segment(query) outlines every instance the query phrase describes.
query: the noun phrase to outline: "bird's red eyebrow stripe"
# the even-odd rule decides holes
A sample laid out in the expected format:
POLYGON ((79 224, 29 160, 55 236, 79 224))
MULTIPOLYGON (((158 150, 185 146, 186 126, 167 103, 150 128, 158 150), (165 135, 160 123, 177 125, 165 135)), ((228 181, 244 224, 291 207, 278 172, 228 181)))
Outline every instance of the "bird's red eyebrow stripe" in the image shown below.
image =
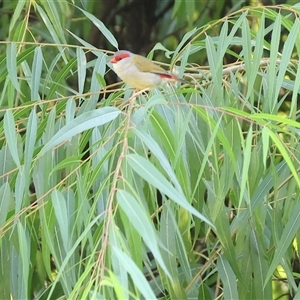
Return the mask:
POLYGON ((130 56, 129 55, 128 53, 122 53, 118 55, 117 56, 117 57, 122 59, 130 56))
POLYGON ((124 58, 129 57, 129 54, 127 53, 121 53, 117 55, 112 58, 110 62, 113 63, 115 63, 123 59, 124 58))

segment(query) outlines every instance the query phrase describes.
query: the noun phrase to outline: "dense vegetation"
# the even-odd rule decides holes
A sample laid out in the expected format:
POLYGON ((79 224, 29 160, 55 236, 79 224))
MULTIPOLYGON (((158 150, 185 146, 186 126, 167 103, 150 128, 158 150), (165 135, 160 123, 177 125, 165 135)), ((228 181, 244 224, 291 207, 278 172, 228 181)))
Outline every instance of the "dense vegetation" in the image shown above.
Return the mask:
POLYGON ((142 15, 149 10, 149 15, 133 25, 131 15, 136 13, 130 2, 112 0, 99 3, 92 1, 73 3, 69 1, 14 1, 2 3, 0 61, 0 299, 295 299, 299 299, 300 186, 299 103, 300 3, 293 6, 243 6, 245 1, 236 2, 234 7, 188 1, 152 1, 152 7, 135 7, 142 15), (130 87, 116 81, 108 57, 118 48, 126 48, 164 62, 162 66, 189 80, 190 84, 165 85, 152 91, 134 92, 130 87))

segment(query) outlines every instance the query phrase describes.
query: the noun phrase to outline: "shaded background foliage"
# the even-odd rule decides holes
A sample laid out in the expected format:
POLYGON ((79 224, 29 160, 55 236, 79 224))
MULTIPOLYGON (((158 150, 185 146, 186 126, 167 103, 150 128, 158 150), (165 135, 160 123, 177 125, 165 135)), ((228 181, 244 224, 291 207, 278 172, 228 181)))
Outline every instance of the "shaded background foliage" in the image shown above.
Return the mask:
MULTIPOLYGON (((96 16, 101 20, 113 31, 116 38, 118 40, 120 49, 127 49, 135 53, 147 54, 157 42, 162 42, 167 48, 171 47, 175 48, 186 31, 195 27, 199 28, 212 20, 217 19, 243 6, 247 5, 247 1, 189 1, 191 2, 169 0, 163 1, 144 1, 134 0, 132 1, 111 1, 108 3, 104 1, 99 3, 92 2, 89 11, 97 11, 96 16)), ((112 47, 103 39, 99 38, 97 30, 93 28, 90 37, 86 37, 90 42, 98 48, 110 49, 112 47)))
MULTIPOLYGON (((223 17, 245 6, 252 5, 262 5, 295 4, 295 0, 285 1, 281 0, 247 1, 243 0, 215 1, 176 1, 172 0, 156 1, 149 1, 133 0, 129 1, 117 0, 109 1, 78 1, 72 2, 91 13, 100 20, 114 33, 119 45, 119 49, 126 49, 135 53, 146 55, 153 48, 156 43, 162 43, 168 49, 176 48, 185 32, 195 27, 199 28, 223 17)), ((20 23, 23 17, 29 29, 26 33, 25 41, 54 42, 52 37, 45 35, 47 29, 39 14, 35 11, 34 2, 25 3, 25 7, 18 20, 14 20, 14 27, 9 29, 8 25, 17 1, 1 1, 1 29, 0 36, 2 40, 14 40, 14 33, 24 24, 20 23)), ((85 20, 80 11, 61 0, 57 6, 57 11, 60 18, 60 26, 71 31, 97 48, 114 51, 113 47, 92 23, 85 20), (81 22, 85 22, 84 27, 81 22)), ((206 53, 192 57, 198 64, 207 65, 206 53)), ((78 43, 70 35, 66 34, 61 42, 78 43)), ((154 57, 160 61, 167 61, 166 57, 158 51, 154 57)), ((115 74, 110 73, 108 79, 112 84, 116 79, 115 74)), ((94 59, 94 55, 88 53, 88 60, 94 59)), ((35 1, 39 5, 43 6, 43 1, 35 1)), ((232 62, 230 58, 226 63, 232 62)))
POLYGON ((298 268, 299 186, 298 112, 295 103, 298 96, 299 76, 297 71, 299 52, 296 35, 299 30, 297 8, 273 7, 269 10, 260 8, 260 1, 112 1, 76 1, 85 11, 76 8, 71 1, 2 1, 0 79, 1 90, 0 105, 0 197, 1 201, 0 220, 1 247, 0 290, 2 298, 56 299, 60 297, 101 299, 118 298, 204 299, 283 298, 299 296, 298 268), (160 42, 166 49, 154 53, 159 61, 171 61, 163 54, 167 50, 175 50, 181 58, 172 60, 182 72, 196 79, 195 87, 170 87, 138 96, 136 101, 126 102, 131 96, 130 89, 113 90, 106 83, 116 82, 113 72, 107 72, 105 51, 115 50, 107 32, 86 11, 100 19, 118 40, 119 46, 145 55, 160 42), (265 65, 261 61, 264 56, 271 56, 265 65), (251 9, 241 9, 245 5, 258 6, 251 9), (121 101, 120 110, 112 105, 121 101), (158 190, 161 198, 157 204, 158 190))

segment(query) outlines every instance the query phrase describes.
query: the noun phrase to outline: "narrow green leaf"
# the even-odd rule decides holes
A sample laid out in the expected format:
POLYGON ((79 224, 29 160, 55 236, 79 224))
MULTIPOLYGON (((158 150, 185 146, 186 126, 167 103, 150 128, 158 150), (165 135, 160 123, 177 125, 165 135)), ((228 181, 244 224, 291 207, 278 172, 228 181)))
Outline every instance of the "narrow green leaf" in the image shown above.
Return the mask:
POLYGON ((66 104, 66 123, 67 123, 71 122, 74 118, 76 114, 76 100, 75 102, 74 98, 70 98, 70 100, 69 98, 66 104))
MULTIPOLYGON (((10 296, 12 299, 28 299, 28 293, 26 296, 25 292, 27 292, 27 288, 25 288, 25 283, 23 277, 23 263, 22 258, 17 248, 12 245, 8 245, 12 247, 10 247, 10 290, 11 293, 10 296)), ((28 265, 28 260, 27 263, 28 265)))
POLYGON ((58 145, 70 139, 74 136, 84 131, 107 123, 116 118, 120 114, 120 110, 116 108, 112 107, 106 107, 92 111, 89 111, 82 114, 67 124, 59 130, 41 150, 39 154, 39 157, 43 155, 46 152, 52 149, 58 145))
POLYGON ((282 141, 274 132, 270 131, 269 130, 269 134, 273 141, 283 157, 289 167, 290 170, 293 175, 294 178, 298 185, 299 188, 300 186, 300 181, 297 170, 296 170, 294 165, 289 154, 282 141))
POLYGON ((273 108, 276 104, 276 100, 275 102, 274 99, 277 99, 277 95, 275 95, 276 86, 277 82, 276 77, 277 67, 278 51, 281 35, 281 18, 282 18, 280 14, 277 14, 277 16, 275 22, 271 25, 273 25, 272 36, 271 38, 272 42, 270 45, 270 61, 268 71, 267 97, 262 105, 265 107, 265 112, 272 112, 273 108))
POLYGON ((9 32, 11 32, 14 28, 16 23, 19 19, 20 17, 23 18, 23 16, 21 14, 25 4, 26 4, 26 1, 17 1, 17 3, 16 7, 14 7, 13 15, 10 20, 9 27, 9 32))
POLYGON ((195 0, 188 0, 190 1, 185 1, 185 6, 186 16, 188 20, 189 27, 192 27, 193 26, 195 10, 195 0))
POLYGON ((99 91, 102 87, 101 85, 101 81, 98 80, 99 74, 103 77, 106 71, 106 56, 103 52, 98 52, 97 54, 97 58, 94 66, 91 80, 90 89, 91 95, 89 101, 85 101, 81 106, 79 110, 77 115, 79 115, 87 111, 94 110, 97 106, 99 99, 99 91))
POLYGON ((43 62, 43 56, 42 52, 41 47, 36 47, 34 53, 34 55, 32 67, 32 77, 31 84, 32 82, 31 91, 31 100, 40 100, 39 89, 40 85, 41 77, 43 62))
POLYGON ((181 258, 185 257, 187 260, 187 255, 186 250, 183 244, 182 237, 180 231, 178 227, 178 223, 175 219, 175 213, 172 207, 168 202, 164 206, 160 219, 160 239, 164 245, 167 251, 163 251, 162 255, 170 273, 172 279, 169 284, 173 287, 169 289, 169 294, 171 299, 186 299, 186 293, 184 290, 180 280, 177 259, 180 263, 180 266, 184 269, 185 280, 190 281, 192 278, 190 267, 186 268, 180 262, 185 262, 185 258, 184 260, 179 260, 179 256, 181 258), (182 247, 177 248, 178 242, 182 247), (183 251, 183 253, 178 252, 179 249, 183 251))
POLYGON ((86 56, 82 48, 78 47, 76 51, 77 55, 77 59, 78 77, 78 90, 79 94, 82 94, 84 89, 84 86, 86 78, 86 65, 87 61, 86 60, 86 56))
POLYGON ((25 143, 24 160, 24 164, 26 168, 26 172, 29 172, 30 167, 32 163, 33 153, 35 149, 36 139, 38 126, 38 122, 36 113, 35 109, 33 109, 30 114, 29 119, 27 125, 26 136, 25 143))
POLYGON ((225 299, 240 299, 240 298, 237 291, 237 281, 234 273, 225 257, 222 255, 218 256, 217 265, 218 272, 223 283, 224 300, 225 299))
MULTIPOLYGON (((250 201, 251 206, 247 208, 244 210, 239 210, 238 214, 231 224, 231 232, 235 231, 242 226, 244 226, 246 221, 244 221, 249 219, 260 204, 264 203, 265 199, 266 200, 269 193, 270 189, 274 188, 274 175, 270 171, 262 180, 258 186, 252 197, 250 201)), ((277 165, 274 169, 275 172, 279 174, 284 171, 287 165, 285 161, 283 161, 277 165)))
MULTIPOLYGON (((58 72, 56 77, 54 79, 49 78, 50 83, 50 89, 46 91, 47 97, 47 99, 51 99, 57 97, 61 97, 62 95, 58 92, 61 88, 62 85, 65 86, 64 84, 66 79, 69 75, 71 73, 73 73, 73 69, 76 65, 76 57, 71 58, 73 59, 69 59, 59 72, 58 72)), ((65 55, 65 52, 61 52, 57 57, 57 60, 59 60, 59 57, 65 55)), ((55 65, 53 65, 53 68, 55 68, 55 65)))
POLYGON ((160 114, 155 111, 154 110, 150 116, 150 119, 153 126, 157 135, 158 135, 159 139, 163 145, 166 152, 172 162, 175 156, 175 138, 173 133, 166 121, 160 114))
MULTIPOLYGON (((109 286, 113 287, 114 290, 116 295, 116 299, 129 299, 128 293, 127 290, 129 290, 128 282, 127 280, 127 285, 124 284, 124 282, 120 282, 119 278, 116 275, 115 268, 113 273, 111 270, 107 270, 108 272, 110 281, 108 285, 109 286)), ((102 282, 103 285, 106 285, 108 279, 104 279, 102 282)), ((120 262, 119 258, 115 258, 115 256, 114 254, 115 261, 120 262)), ((127 272, 122 268, 125 272, 122 273, 125 273, 127 276, 127 272)), ((101 299, 101 298, 97 297, 96 299, 101 299)), ((94 299, 93 297, 90 299, 94 299)), ((104 300, 106 299, 104 298, 102 299, 104 300)), ((114 253, 114 251, 111 252, 114 253)))
POLYGON ((253 139, 252 132, 253 134, 252 126, 250 126, 248 130, 246 141, 245 146, 244 144, 243 162, 242 169, 240 181, 240 193, 239 206, 240 208, 243 204, 243 199, 247 202, 248 206, 250 201, 249 196, 249 192, 246 187, 248 180, 250 162, 252 145, 252 137, 253 139))
POLYGON ((24 19, 19 20, 16 27, 15 28, 12 32, 11 42, 12 41, 19 43, 18 42, 24 39, 24 35, 26 34, 26 31, 28 27, 28 22, 26 18, 22 18, 24 19))
POLYGON ((23 295, 25 295, 29 296, 28 293, 28 287, 30 259, 30 240, 28 235, 28 231, 24 228, 21 222, 18 222, 17 228, 18 228, 19 247, 22 264, 22 277, 24 289, 23 295))
POLYGON ((220 36, 217 41, 218 46, 217 50, 216 57, 217 66, 220 67, 222 66, 224 58, 224 54, 228 51, 229 46, 233 43, 233 40, 240 28, 245 19, 247 19, 248 11, 249 10, 245 10, 234 23, 233 27, 230 27, 230 32, 228 29, 228 23, 229 23, 226 19, 221 29, 220 36))
MULTIPOLYGON (((236 169, 237 165, 236 158, 232 150, 232 146, 227 137, 224 133, 220 128, 221 121, 220 117, 217 122, 211 117, 210 117, 206 111, 197 107, 195 107, 195 111, 214 129, 214 133, 216 132, 218 138, 229 156, 234 169, 236 169)), ((213 143, 213 141, 210 137, 210 143, 213 143)), ((210 147, 207 148, 210 149, 210 147)))
MULTIPOLYGON (((56 284, 60 282, 60 278, 61 278, 66 275, 65 274, 66 267, 72 255, 74 255, 74 252, 77 251, 79 244, 82 243, 89 234, 94 226, 98 223, 99 225, 99 220, 101 217, 101 215, 98 215, 93 218, 93 220, 89 222, 82 232, 78 237, 72 246, 72 248, 70 248, 61 264, 54 281, 52 282, 50 291, 47 299, 52 299, 51 297, 55 290, 56 286, 56 284)), ((91 266, 87 266, 87 271, 90 275, 91 270, 88 267, 90 267, 91 266)), ((70 299, 74 299, 72 296, 70 299)), ((71 289, 70 291, 70 296, 71 294, 71 289)), ((80 290, 82 287, 81 285, 80 290)), ((51 238, 51 236, 48 237, 51 238)), ((51 242, 52 244, 52 239, 51 242)))
MULTIPOLYGON (((61 28, 61 26, 57 26, 54 24, 52 25, 51 21, 48 16, 46 12, 44 11, 42 7, 35 2, 35 6, 39 14, 50 34, 55 44, 57 44, 57 48, 58 48, 65 62, 67 63, 68 60, 67 59, 65 54, 64 47, 60 46, 61 43, 67 44, 67 43, 62 32, 60 32, 59 28, 61 28), (58 32, 59 36, 58 37, 57 32, 54 27, 55 25, 57 29, 58 27, 58 32)), ((45 4, 49 1, 44 1, 43 5, 44 4, 45 4)), ((49 11, 47 8, 49 8, 47 4, 47 6, 46 9, 49 11)), ((51 12, 50 15, 51 17, 51 12)))
POLYGON ((82 155, 77 155, 79 156, 73 156, 67 157, 64 159, 59 163, 52 169, 50 175, 49 173, 49 177, 53 173, 66 168, 69 167, 76 167, 82 163, 81 156, 82 155))
POLYGON ((293 89, 292 99, 291 104, 291 106, 289 114, 289 118, 294 119, 296 119, 296 115, 298 108, 299 87, 300 85, 300 68, 297 68, 297 72, 296 75, 295 80, 292 85, 293 89))
POLYGON ((59 225, 60 232, 62 239, 63 245, 66 252, 70 251, 69 250, 69 231, 70 233, 68 221, 69 216, 67 211, 66 200, 62 194, 62 193, 57 190, 54 190, 51 195, 53 205, 58 225, 59 225))
POLYGON ((12 289, 13 284, 11 283, 11 279, 14 274, 11 275, 12 271, 12 245, 11 240, 9 236, 4 234, 1 238, 0 251, 1 249, 1 261, 0 278, 1 282, 0 287, 0 299, 9 299, 13 296, 14 292, 12 289))
POLYGON ((210 291, 210 287, 206 284, 204 282, 204 281, 200 283, 200 285, 198 295, 198 300, 203 300, 203 299, 207 300, 211 300, 215 299, 212 295, 210 291))
POLYGON ((137 230, 147 246, 151 251, 154 257, 160 265, 166 274, 171 278, 172 278, 163 260, 160 252, 158 246, 158 240, 156 232, 153 227, 153 225, 144 210, 132 195, 127 192, 123 190, 118 190, 116 195, 118 203, 127 216, 130 221, 136 230, 137 230))
POLYGON ((178 12, 180 7, 184 4, 184 2, 180 0, 175 0, 172 12, 172 19, 176 16, 178 12))
POLYGON ((294 299, 296 299, 300 298, 300 285, 298 285, 297 292, 294 296, 294 299), (298 296, 297 297, 297 295, 298 295, 298 296))
POLYGON ((144 299, 156 299, 156 297, 151 288, 143 273, 137 267, 129 256, 121 250, 115 247, 112 248, 116 256, 119 259, 120 263, 130 275, 135 285, 139 290, 144 297, 144 299))
POLYGON ((19 167, 19 168, 16 180, 15 195, 15 211, 16 213, 20 211, 22 207, 26 205, 27 203, 24 201, 27 200, 27 197, 24 197, 26 182, 26 181, 29 177, 29 175, 24 171, 24 167, 23 165, 19 167))
POLYGON ((282 235, 278 243, 275 248, 275 254, 268 271, 267 275, 266 275, 264 284, 265 286, 268 282, 273 273, 280 263, 281 260, 285 258, 289 259, 290 257, 287 251, 289 247, 290 247, 295 236, 300 227, 300 204, 299 202, 295 204, 295 205, 291 215, 282 233, 282 235))
POLYGON ((179 191, 174 188, 170 183, 149 161, 142 157, 135 154, 127 155, 127 160, 129 164, 133 169, 137 173, 145 180, 158 189, 164 194, 166 195, 175 202, 197 217, 205 222, 209 225, 214 228, 214 225, 210 221, 194 208, 190 205, 183 194, 179 191))
POLYGON ((262 113, 250 114, 244 111, 231 107, 224 107, 223 110, 234 114, 235 115, 240 116, 250 121, 251 120, 259 123, 263 125, 265 125, 269 122, 266 121, 274 121, 282 124, 280 127, 273 124, 268 125, 272 125, 279 130, 283 130, 282 125, 287 126, 295 127, 296 128, 300 128, 300 123, 294 120, 287 118, 286 115, 282 116, 283 115, 275 115, 271 113, 262 113))
POLYGON ((211 37, 207 35, 205 40, 206 42, 207 55, 211 72, 212 77, 215 89, 216 89, 216 94, 218 95, 222 95, 222 79, 221 66, 217 64, 219 59, 219 58, 216 51, 214 43, 211 37))
MULTIPOLYGON (((250 97, 254 96, 255 92, 253 89, 254 84, 257 79, 258 70, 260 66, 264 48, 265 26, 265 13, 263 12, 260 18, 259 26, 257 34, 255 40, 254 38, 255 48, 252 54, 253 56, 252 60, 249 61, 250 65, 246 66, 247 86, 247 94, 245 98, 246 100, 250 97)), ((248 22, 248 18, 247 21, 245 22, 248 22)))
POLYGON ((6 54, 7 56, 7 68, 9 77, 15 89, 20 93, 21 93, 17 75, 17 48, 16 43, 9 43, 11 44, 7 44, 6 54))
MULTIPOLYGON (((55 29, 55 32, 50 31, 48 27, 47 27, 51 34, 51 35, 57 37, 61 42, 59 43, 67 44, 67 42, 64 35, 64 29, 61 23, 62 18, 61 15, 62 11, 58 11, 59 7, 54 1, 43 1, 40 3, 44 6, 45 12, 51 21, 51 23, 55 29)), ((49 23, 46 24, 49 25, 49 23)))
POLYGON ((77 40, 85 47, 89 49, 90 49, 91 52, 97 57, 100 52, 100 50, 99 50, 94 46, 82 39, 70 31, 68 29, 67 31, 77 40))
POLYGON ((180 41, 180 42, 177 46, 175 51, 174 52, 172 61, 173 63, 173 59, 177 58, 177 55, 187 43, 187 42, 198 30, 199 29, 195 28, 191 30, 184 34, 184 35, 180 41))
MULTIPOLYGON (((220 242, 221 242, 223 249, 224 255, 229 263, 230 267, 233 271, 235 275, 235 276, 240 283, 240 287, 241 286, 245 285, 244 279, 238 264, 237 257, 237 250, 233 242, 232 237, 232 230, 229 223, 228 219, 225 214, 224 205, 223 206, 223 211, 220 211, 219 215, 216 219, 215 221, 216 233, 220 242)), ((244 221, 243 225, 247 221, 243 220, 244 221)))
MULTIPOLYGON (((105 81, 104 76, 103 76, 97 72, 95 72, 95 76, 98 82, 101 87, 105 87, 106 86, 106 82, 105 81)), ((102 65, 105 66, 104 62, 102 65)))
MULTIPOLYGON (((92 93, 97 93, 101 88, 100 82, 98 81, 97 76, 98 73, 103 76, 104 76, 106 69, 106 56, 105 54, 100 52, 96 60, 95 66, 93 70, 92 78, 91 82, 90 91, 92 93)), ((98 101, 98 97, 99 97, 97 94, 94 96, 96 101, 98 101)), ((91 101, 91 100, 92 99, 88 100, 91 101)))
MULTIPOLYGON (((294 52, 294 47, 298 37, 299 37, 299 28, 300 22, 298 18, 296 18, 294 22, 293 26, 287 38, 283 44, 283 49, 279 66, 279 70, 278 75, 276 79, 276 82, 274 94, 275 96, 274 98, 275 100, 280 93, 281 88, 282 89, 283 82, 287 72, 287 68, 291 61, 291 56, 294 52)), ((274 101, 274 106, 276 103, 276 101, 274 101)))
POLYGON ((272 298, 271 281, 266 288, 263 287, 264 281, 265 276, 268 269, 269 263, 266 258, 267 256, 263 248, 262 244, 258 238, 257 232, 253 229, 250 236, 251 241, 250 246, 251 244, 251 256, 253 272, 253 286, 256 299, 268 299, 272 298))
POLYGON ((251 41, 250 30, 249 25, 249 21, 246 19, 244 19, 242 25, 242 37, 243 37, 242 41, 243 45, 243 54, 246 67, 250 67, 251 63, 252 63, 251 54, 251 48, 252 50, 251 41))
POLYGON ((266 165, 267 161, 267 157, 269 150, 269 131, 268 127, 264 127, 262 130, 262 142, 263 152, 263 156, 262 161, 263 159, 264 168, 268 167, 266 165))
POLYGON ((94 24, 101 32, 105 37, 111 44, 111 45, 117 49, 118 49, 118 43, 114 36, 113 35, 107 28, 104 24, 103 22, 102 22, 93 15, 88 12, 84 10, 79 7, 76 7, 85 14, 87 18, 91 20, 94 24))
POLYGON ((172 181, 172 182, 178 191, 179 190, 182 194, 183 192, 174 172, 168 160, 161 149, 158 144, 149 134, 142 130, 140 130, 136 127, 137 128, 133 128, 134 133, 144 142, 151 152, 159 161, 161 165, 172 181))
POLYGON ((5 223, 9 209, 9 205, 12 200, 11 196, 12 197, 9 184, 6 181, 0 188, 0 228, 5 223))
MULTIPOLYGON (((124 268, 123 267, 120 261, 115 255, 115 253, 111 247, 111 260, 112 268, 111 270, 113 274, 117 277, 118 281, 118 285, 124 286, 123 287, 123 291, 119 293, 124 295, 120 298, 128 299, 128 289, 129 281, 128 274, 124 268)), ((121 249, 124 242, 125 236, 123 236, 114 221, 113 219, 112 222, 112 226, 110 226, 109 233, 109 241, 112 246, 116 248, 121 249)), ((141 245, 141 237, 139 237, 139 242, 137 243, 140 247, 141 245)), ((127 229, 127 224, 124 224, 126 228, 124 229, 127 229)), ((133 253, 132 257, 136 260, 133 253)), ((141 253, 141 248, 139 248, 139 252, 141 253)), ((136 230, 136 235, 139 234, 136 230)), ((129 226, 133 227, 131 224, 129 226)), ((130 245, 127 246, 130 247, 130 245)))
POLYGON ((18 152, 17 141, 17 134, 16 136, 14 117, 11 111, 12 110, 7 110, 4 116, 4 132, 11 155, 15 163, 19 168, 20 166, 20 160, 18 152))

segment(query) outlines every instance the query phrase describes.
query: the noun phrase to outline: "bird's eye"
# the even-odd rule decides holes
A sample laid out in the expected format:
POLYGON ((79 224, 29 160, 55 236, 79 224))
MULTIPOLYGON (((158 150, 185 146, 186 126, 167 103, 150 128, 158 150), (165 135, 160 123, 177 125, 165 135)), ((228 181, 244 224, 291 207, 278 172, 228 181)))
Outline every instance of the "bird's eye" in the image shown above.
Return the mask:
POLYGON ((115 55, 110 61, 112 63, 116 63, 124 59, 125 58, 127 58, 131 56, 126 53, 119 53, 115 55))
POLYGON ((128 58, 130 56, 126 53, 122 53, 118 55, 114 58, 118 61, 120 61, 124 59, 124 58, 128 58))

